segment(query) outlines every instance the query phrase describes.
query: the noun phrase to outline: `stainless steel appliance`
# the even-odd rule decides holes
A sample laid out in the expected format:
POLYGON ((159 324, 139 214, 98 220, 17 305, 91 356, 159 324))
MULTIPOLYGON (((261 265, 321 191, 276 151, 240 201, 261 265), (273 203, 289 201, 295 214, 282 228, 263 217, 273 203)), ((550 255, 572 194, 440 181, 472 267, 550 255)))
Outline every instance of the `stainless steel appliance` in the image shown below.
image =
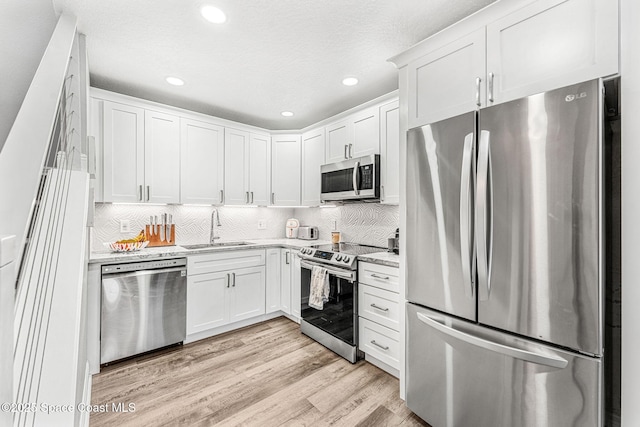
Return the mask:
POLYGON ((318 227, 314 226, 300 226, 298 229, 298 239, 307 240, 317 240, 319 235, 318 227))
POLYGON ((301 332, 317 341, 354 364, 360 356, 358 350, 357 273, 357 256, 377 252, 383 252, 385 248, 344 243, 302 248, 299 253, 301 259, 301 295, 306 296, 301 299, 301 332), (322 310, 318 310, 308 306, 308 298, 311 282, 311 274, 314 264, 326 268, 329 277, 330 289, 329 297, 322 310))
POLYGON ((380 194, 380 159, 378 154, 341 161, 321 166, 321 201, 340 201, 379 200, 380 194))
POLYGON ((603 289, 602 204, 601 83, 591 81, 494 106, 408 131, 407 168, 407 223, 405 235, 407 254, 407 368, 406 401, 409 408, 433 426, 598 426, 602 423, 603 289))
POLYGON ((101 320, 101 350, 100 363, 103 364, 181 342, 186 338, 186 287, 187 271, 185 258, 140 262, 102 266, 101 320))

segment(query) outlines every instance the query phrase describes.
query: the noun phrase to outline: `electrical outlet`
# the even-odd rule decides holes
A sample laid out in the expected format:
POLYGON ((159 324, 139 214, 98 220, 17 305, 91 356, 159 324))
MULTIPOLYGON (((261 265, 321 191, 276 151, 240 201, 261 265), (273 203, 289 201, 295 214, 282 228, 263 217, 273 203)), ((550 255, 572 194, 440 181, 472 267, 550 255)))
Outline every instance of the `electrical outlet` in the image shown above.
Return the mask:
POLYGON ((332 220, 332 231, 337 231, 337 220, 332 220))
POLYGON ((123 233, 129 233, 131 230, 130 224, 130 220, 120 220, 120 232, 123 233))
POLYGON ((266 224, 266 220, 262 219, 258 221, 258 229, 263 230, 267 228, 266 224))

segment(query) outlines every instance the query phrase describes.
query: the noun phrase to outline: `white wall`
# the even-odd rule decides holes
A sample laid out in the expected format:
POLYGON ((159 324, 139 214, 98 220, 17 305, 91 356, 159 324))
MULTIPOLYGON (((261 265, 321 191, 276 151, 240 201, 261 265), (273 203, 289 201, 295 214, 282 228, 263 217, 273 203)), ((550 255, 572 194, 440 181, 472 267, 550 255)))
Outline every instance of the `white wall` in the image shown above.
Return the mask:
POLYGON ((57 21, 51 0, 2 0, 0 4, 2 8, 0 15, 0 73, 1 78, 0 97, 0 152, 6 139, 52 34, 57 21))
POLYGON ((638 24, 640 17, 640 2, 636 0, 621 0, 621 70, 622 104, 621 108, 622 122, 622 426, 633 427, 640 425, 640 344, 640 335, 638 331, 640 324, 640 287, 638 281, 637 263, 640 258, 640 192, 637 187, 640 182, 640 169, 637 164, 640 160, 640 114, 640 50, 638 46, 640 31, 638 24))

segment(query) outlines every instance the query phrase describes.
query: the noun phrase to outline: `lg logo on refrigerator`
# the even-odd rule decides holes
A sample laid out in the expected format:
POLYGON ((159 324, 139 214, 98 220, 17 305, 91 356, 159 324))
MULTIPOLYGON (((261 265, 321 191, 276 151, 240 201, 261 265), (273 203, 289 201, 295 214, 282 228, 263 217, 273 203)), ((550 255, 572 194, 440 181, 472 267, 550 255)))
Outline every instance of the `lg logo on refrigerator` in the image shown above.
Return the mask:
POLYGON ((579 94, 571 94, 566 96, 565 99, 566 102, 571 102, 577 99, 579 99, 587 97, 587 93, 585 92, 583 92, 579 94))

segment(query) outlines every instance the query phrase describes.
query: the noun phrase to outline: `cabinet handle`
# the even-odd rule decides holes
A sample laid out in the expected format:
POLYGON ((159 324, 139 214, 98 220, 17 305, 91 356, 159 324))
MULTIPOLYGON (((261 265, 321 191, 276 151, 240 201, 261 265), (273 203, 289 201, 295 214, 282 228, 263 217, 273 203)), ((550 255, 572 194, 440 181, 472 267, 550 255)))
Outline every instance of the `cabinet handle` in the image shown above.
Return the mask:
POLYGON ((478 77, 476 79, 476 104, 477 106, 481 106, 481 95, 480 93, 481 79, 482 78, 478 77))
POLYGON ((224 200, 224 190, 220 190, 220 203, 222 204, 224 200))
POLYGON ((250 199, 249 198, 249 193, 247 190, 245 198, 245 203, 248 204, 250 199))
POLYGON ((274 205, 275 205, 275 193, 272 192, 271 195, 271 204, 274 205))
POLYGON ((146 200, 149 201, 150 199, 150 187, 148 184, 146 187, 147 192, 147 196, 146 200))
POLYGON ((285 254, 285 262, 286 264, 290 264, 290 260, 289 256, 290 254, 291 253, 287 252, 285 254))
POLYGON ((384 280, 388 280, 391 278, 388 276, 380 276, 374 273, 370 275, 372 276, 372 277, 384 280))
POLYGON ((353 144, 349 144, 349 158, 353 158, 352 153, 352 148, 353 144))
POLYGON ((378 344, 375 340, 371 340, 371 344, 372 344, 386 351, 387 350, 390 348, 388 346, 384 346, 380 344, 378 344))
POLYGON ((349 145, 345 144, 344 149, 344 159, 348 159, 348 146, 349 145))
POLYGON ((235 273, 232 273, 233 282, 232 286, 235 287, 236 285, 236 277, 235 273))
POLYGON ((376 303, 371 303, 370 306, 377 309, 385 312, 389 311, 389 309, 387 308, 381 307, 375 304, 376 303))
POLYGON ((226 287, 229 288, 230 286, 230 275, 228 272, 226 275, 226 287))
POLYGON ((384 185, 382 185, 380 186, 381 194, 381 201, 384 201, 384 185))
POLYGON ((493 72, 489 73, 489 100, 490 102, 494 102, 494 93, 493 95, 494 89, 494 78, 495 76, 493 72))
POLYGON ((252 205, 254 202, 254 192, 250 192, 251 199, 250 202, 252 205))
POLYGON ((139 185, 139 201, 143 202, 143 186, 141 185, 139 185))

